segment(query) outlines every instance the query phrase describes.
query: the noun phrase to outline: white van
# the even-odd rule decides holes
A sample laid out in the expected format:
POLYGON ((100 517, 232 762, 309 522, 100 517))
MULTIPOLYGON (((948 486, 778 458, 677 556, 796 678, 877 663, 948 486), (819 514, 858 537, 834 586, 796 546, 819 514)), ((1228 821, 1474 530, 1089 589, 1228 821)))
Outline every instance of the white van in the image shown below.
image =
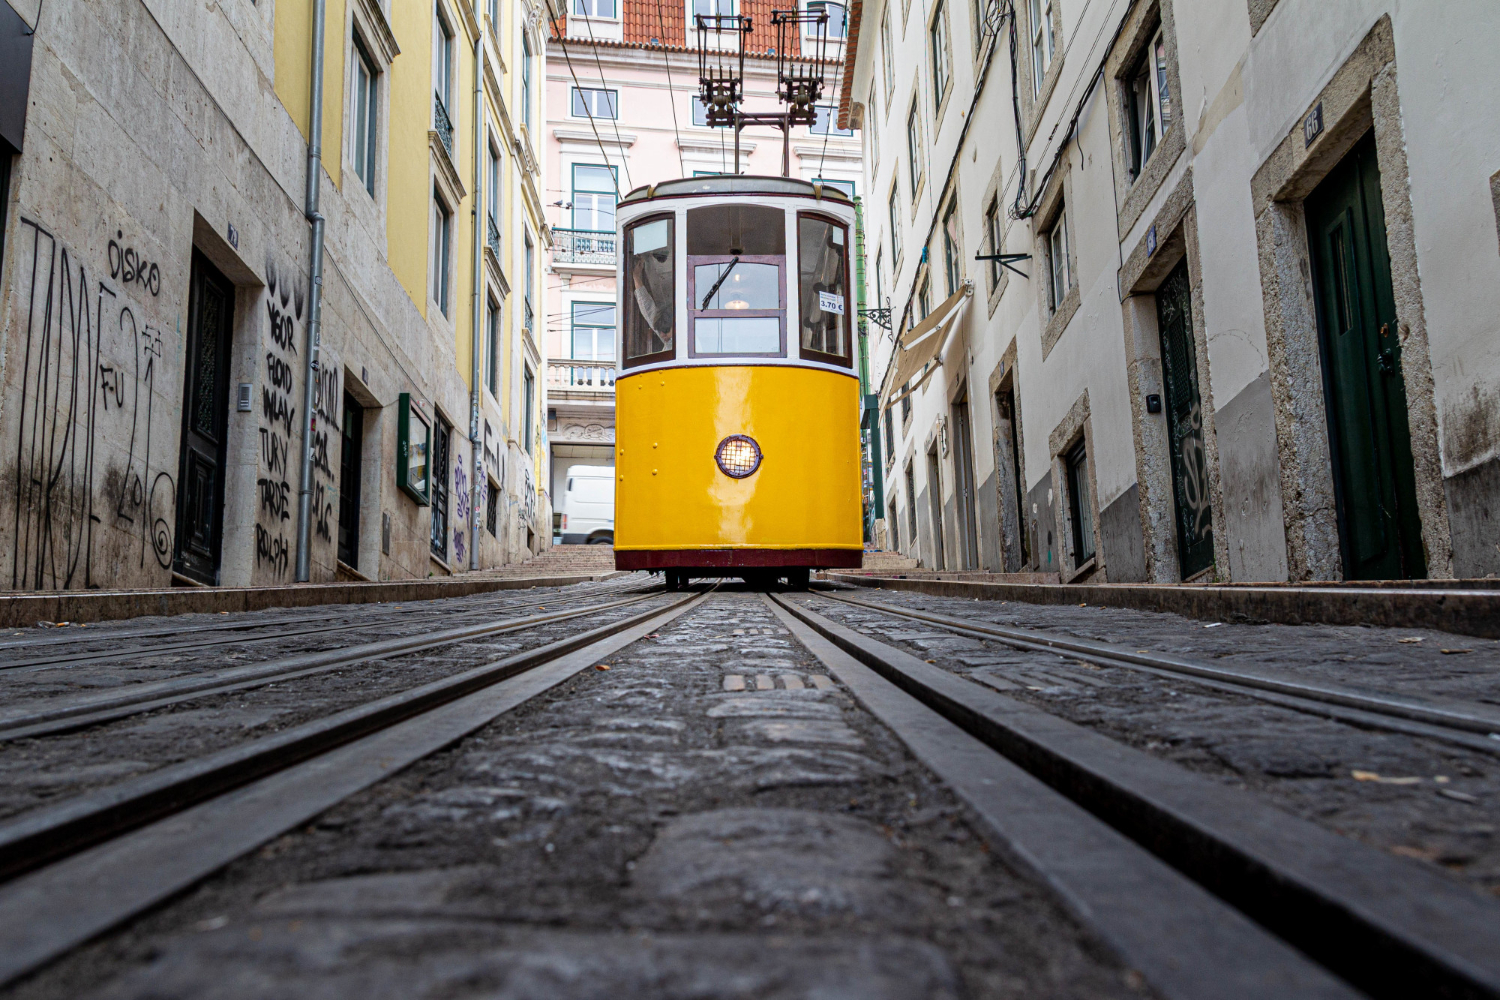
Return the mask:
POLYGON ((565 485, 561 500, 561 534, 563 544, 613 544, 615 470, 611 467, 578 465, 567 468, 565 485))

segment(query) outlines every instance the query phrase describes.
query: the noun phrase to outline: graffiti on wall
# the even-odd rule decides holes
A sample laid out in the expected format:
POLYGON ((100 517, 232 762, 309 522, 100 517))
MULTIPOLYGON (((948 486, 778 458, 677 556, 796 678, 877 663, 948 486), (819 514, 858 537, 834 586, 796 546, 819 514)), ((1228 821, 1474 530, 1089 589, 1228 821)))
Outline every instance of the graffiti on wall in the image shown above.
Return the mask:
POLYGON ((261 382, 261 408, 258 432, 261 450, 258 477, 258 504, 255 528, 255 564, 280 579, 287 572, 289 548, 286 535, 293 514, 291 480, 293 430, 296 418, 296 326, 302 319, 306 296, 299 273, 278 271, 275 258, 268 254, 266 264, 266 304, 268 325, 261 382))
POLYGON ((453 537, 455 558, 461 564, 465 559, 465 529, 468 523, 470 511, 470 498, 468 488, 468 480, 465 469, 465 463, 461 457, 454 466, 454 526, 453 537))
POLYGON ((12 588, 89 588, 116 582, 130 565, 148 579, 170 567, 174 550, 176 427, 170 407, 155 407, 157 384, 181 337, 174 333, 171 350, 153 312, 161 287, 160 267, 124 244, 121 232, 105 248, 107 274, 91 269, 89 254, 70 247, 35 219, 20 218, 17 287, 25 297, 14 346, 20 379, 15 428, 12 588))

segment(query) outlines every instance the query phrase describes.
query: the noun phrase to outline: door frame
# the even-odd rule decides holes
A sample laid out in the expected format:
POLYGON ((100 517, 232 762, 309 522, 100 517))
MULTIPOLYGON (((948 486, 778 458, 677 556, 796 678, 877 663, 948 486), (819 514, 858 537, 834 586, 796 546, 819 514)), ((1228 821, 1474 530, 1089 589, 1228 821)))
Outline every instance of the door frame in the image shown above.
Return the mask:
POLYGON ((1305 199, 1373 127, 1398 328, 1402 337, 1401 370, 1406 389, 1417 508, 1429 578, 1453 577, 1450 513, 1442 468, 1425 313, 1416 248, 1392 25, 1389 15, 1382 15, 1318 94, 1314 95, 1251 179, 1266 326, 1266 339, 1280 468, 1289 579, 1294 580, 1341 580, 1343 567, 1315 308, 1302 277, 1314 267, 1306 228, 1305 199), (1302 121, 1321 112, 1324 130, 1307 142, 1302 121))
POLYGON ((967 382, 961 382, 950 403, 951 451, 954 470, 954 480, 958 558, 964 570, 979 570, 981 561, 979 553, 977 509, 977 492, 972 429, 972 410, 970 406, 967 382))

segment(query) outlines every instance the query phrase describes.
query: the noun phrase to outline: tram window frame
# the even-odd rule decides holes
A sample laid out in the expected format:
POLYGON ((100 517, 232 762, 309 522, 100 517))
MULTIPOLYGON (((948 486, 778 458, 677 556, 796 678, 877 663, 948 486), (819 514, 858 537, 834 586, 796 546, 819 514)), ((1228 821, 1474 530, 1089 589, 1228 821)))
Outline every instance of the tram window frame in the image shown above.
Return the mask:
POLYGON ((783 358, 787 356, 787 272, 785 255, 723 255, 687 256, 687 279, 689 304, 687 345, 689 358, 783 358), (696 282, 696 268, 704 266, 729 263, 735 260, 743 264, 760 264, 777 266, 778 309, 700 309, 696 282), (773 352, 746 352, 740 351, 714 352, 698 351, 696 343, 696 322, 700 319, 736 319, 741 318, 777 318, 779 331, 778 350, 773 352))
POLYGON ((799 319, 799 358, 847 368, 853 368, 853 344, 852 325, 849 320, 849 301, 852 288, 850 228, 846 221, 826 213, 811 211, 798 211, 796 221, 798 265, 799 319), (803 219, 825 223, 842 231, 844 242, 843 262, 844 266, 843 284, 845 303, 843 338, 845 352, 839 355, 815 350, 802 345, 801 326, 802 238, 803 219))
POLYGON ((763 358, 786 358, 788 354, 788 267, 787 210, 779 205, 761 205, 745 200, 740 202, 687 209, 685 216, 686 229, 685 252, 687 291, 686 356, 690 359, 763 358), (702 294, 697 288, 696 277, 698 267, 727 264, 737 259, 742 264, 756 264, 777 267, 777 309, 703 309, 700 305, 702 294), (696 328, 699 319, 745 319, 774 317, 778 322, 777 351, 698 351, 696 328), (754 250, 770 250, 766 253, 746 252, 754 250))
POLYGON ((678 240, 676 212, 668 212, 646 215, 634 220, 624 227, 622 245, 622 308, 623 316, 619 316, 621 341, 617 355, 623 368, 632 368, 675 360, 677 347, 676 328, 676 288, 677 268, 676 251, 678 240), (672 285, 668 298, 673 304, 672 325, 668 348, 651 354, 631 355, 629 349, 636 325, 645 321, 634 299, 630 296, 633 235, 637 228, 663 220, 667 221, 668 253, 671 264, 670 272, 672 285))

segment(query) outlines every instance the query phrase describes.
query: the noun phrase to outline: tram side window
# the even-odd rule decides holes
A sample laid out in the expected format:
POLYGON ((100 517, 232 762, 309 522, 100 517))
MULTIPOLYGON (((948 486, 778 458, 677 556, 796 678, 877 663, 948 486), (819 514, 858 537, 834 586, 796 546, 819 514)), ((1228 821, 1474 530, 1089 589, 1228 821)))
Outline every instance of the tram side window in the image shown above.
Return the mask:
POLYGON ((688 273, 692 329, 690 351, 692 357, 719 356, 785 356, 785 216, 781 210, 748 204, 733 204, 691 209, 687 214, 688 273))
POLYGON ((799 266, 799 298, 801 322, 801 352, 803 357, 846 366, 851 365, 847 317, 847 230, 841 223, 819 216, 803 215, 798 218, 799 266))
POLYGON ((671 360, 675 352, 675 283, 673 217, 659 216, 634 223, 627 231, 625 326, 624 362, 628 366, 671 360))

